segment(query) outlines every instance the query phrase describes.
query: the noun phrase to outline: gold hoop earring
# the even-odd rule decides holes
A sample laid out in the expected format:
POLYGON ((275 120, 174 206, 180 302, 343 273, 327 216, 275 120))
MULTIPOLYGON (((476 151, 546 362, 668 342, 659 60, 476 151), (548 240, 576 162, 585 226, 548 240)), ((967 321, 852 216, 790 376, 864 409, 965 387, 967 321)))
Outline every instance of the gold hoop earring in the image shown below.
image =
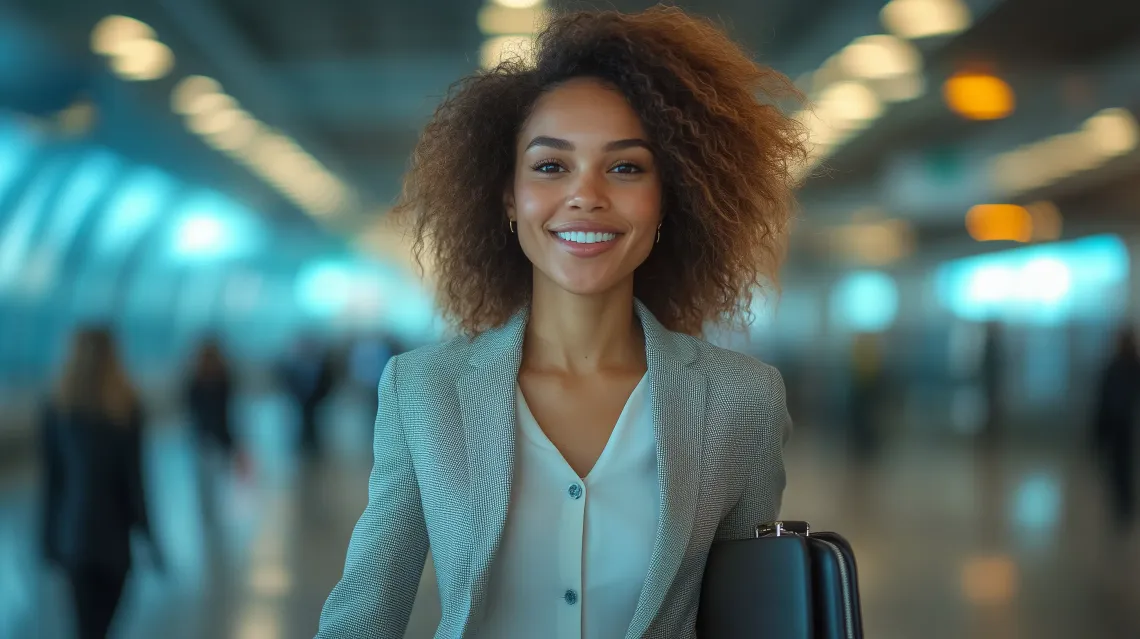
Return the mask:
POLYGON ((511 234, 515 234, 516 231, 515 226, 515 222, 513 219, 509 219, 509 229, 511 234))
POLYGON ((656 240, 655 243, 659 243, 661 238, 661 223, 657 228, 656 240))

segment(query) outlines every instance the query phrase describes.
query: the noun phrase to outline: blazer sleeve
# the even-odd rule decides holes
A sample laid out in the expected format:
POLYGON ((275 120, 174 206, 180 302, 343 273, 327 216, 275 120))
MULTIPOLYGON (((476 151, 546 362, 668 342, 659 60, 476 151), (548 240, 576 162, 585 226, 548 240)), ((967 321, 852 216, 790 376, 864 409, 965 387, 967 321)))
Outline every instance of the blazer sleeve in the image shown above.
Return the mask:
POLYGON ((391 358, 385 368, 380 382, 374 442, 374 465, 370 475, 368 503, 350 539, 343 576, 328 597, 321 615, 317 639, 387 639, 403 637, 413 606, 428 548, 428 538, 418 483, 400 417, 398 383, 398 358, 391 358))
POLYGON ((762 365, 756 403, 747 419, 755 423, 745 425, 753 440, 748 445, 754 452, 747 482, 738 501, 721 521, 716 534, 716 540, 733 540, 753 537, 756 525, 778 518, 786 482, 786 477, 783 459, 783 449, 792 431, 792 421, 787 410, 785 385, 779 372, 772 366, 762 365))

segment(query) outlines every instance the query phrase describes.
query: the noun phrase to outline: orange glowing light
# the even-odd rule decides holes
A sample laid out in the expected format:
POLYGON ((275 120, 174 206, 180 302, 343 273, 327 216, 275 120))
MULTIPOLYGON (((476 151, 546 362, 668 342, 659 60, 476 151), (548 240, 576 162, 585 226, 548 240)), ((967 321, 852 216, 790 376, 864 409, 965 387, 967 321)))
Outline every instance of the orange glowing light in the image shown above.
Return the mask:
POLYGON ((977 241, 1002 241, 1029 242, 1033 235, 1033 219, 1028 210, 1021 206, 1009 204, 981 204, 971 208, 966 214, 966 227, 970 236, 977 241))
POLYGON ((1012 88, 1000 78, 988 74, 963 72, 955 74, 944 83, 943 90, 944 99, 951 110, 965 118, 975 120, 992 120, 1004 118, 1011 114, 1015 107, 1015 97, 1012 88))

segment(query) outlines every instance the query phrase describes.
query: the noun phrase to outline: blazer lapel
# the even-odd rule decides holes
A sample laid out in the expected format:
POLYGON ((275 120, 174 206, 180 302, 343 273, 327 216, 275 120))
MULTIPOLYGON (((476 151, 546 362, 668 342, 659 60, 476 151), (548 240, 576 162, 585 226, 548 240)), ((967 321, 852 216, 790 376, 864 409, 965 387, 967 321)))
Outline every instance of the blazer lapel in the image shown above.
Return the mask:
POLYGON ((471 515, 471 606, 464 634, 478 625, 486 595, 488 571, 498 549, 507 517, 514 466, 515 444, 515 393, 528 311, 524 308, 501 328, 484 333, 477 338, 468 370, 458 378, 457 387, 470 480, 468 497, 471 515))
POLYGON ((660 519, 649 568, 627 637, 633 639, 642 637, 649 628, 671 588, 687 548, 697 508, 705 429, 707 380, 704 375, 688 366, 695 356, 692 346, 660 325, 644 305, 638 300, 636 306, 645 336, 648 367, 652 391, 652 411, 655 434, 660 492, 660 519))

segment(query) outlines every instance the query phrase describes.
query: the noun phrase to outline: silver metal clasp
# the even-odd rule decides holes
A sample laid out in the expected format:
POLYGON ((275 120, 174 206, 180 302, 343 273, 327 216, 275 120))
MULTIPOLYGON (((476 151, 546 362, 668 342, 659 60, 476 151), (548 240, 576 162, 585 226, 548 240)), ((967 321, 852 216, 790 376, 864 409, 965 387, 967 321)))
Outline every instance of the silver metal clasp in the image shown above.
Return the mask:
POLYGON ((778 537, 791 535, 802 536, 810 536, 810 527, 806 521, 776 521, 757 525, 755 529, 755 538, 774 537, 778 537))

